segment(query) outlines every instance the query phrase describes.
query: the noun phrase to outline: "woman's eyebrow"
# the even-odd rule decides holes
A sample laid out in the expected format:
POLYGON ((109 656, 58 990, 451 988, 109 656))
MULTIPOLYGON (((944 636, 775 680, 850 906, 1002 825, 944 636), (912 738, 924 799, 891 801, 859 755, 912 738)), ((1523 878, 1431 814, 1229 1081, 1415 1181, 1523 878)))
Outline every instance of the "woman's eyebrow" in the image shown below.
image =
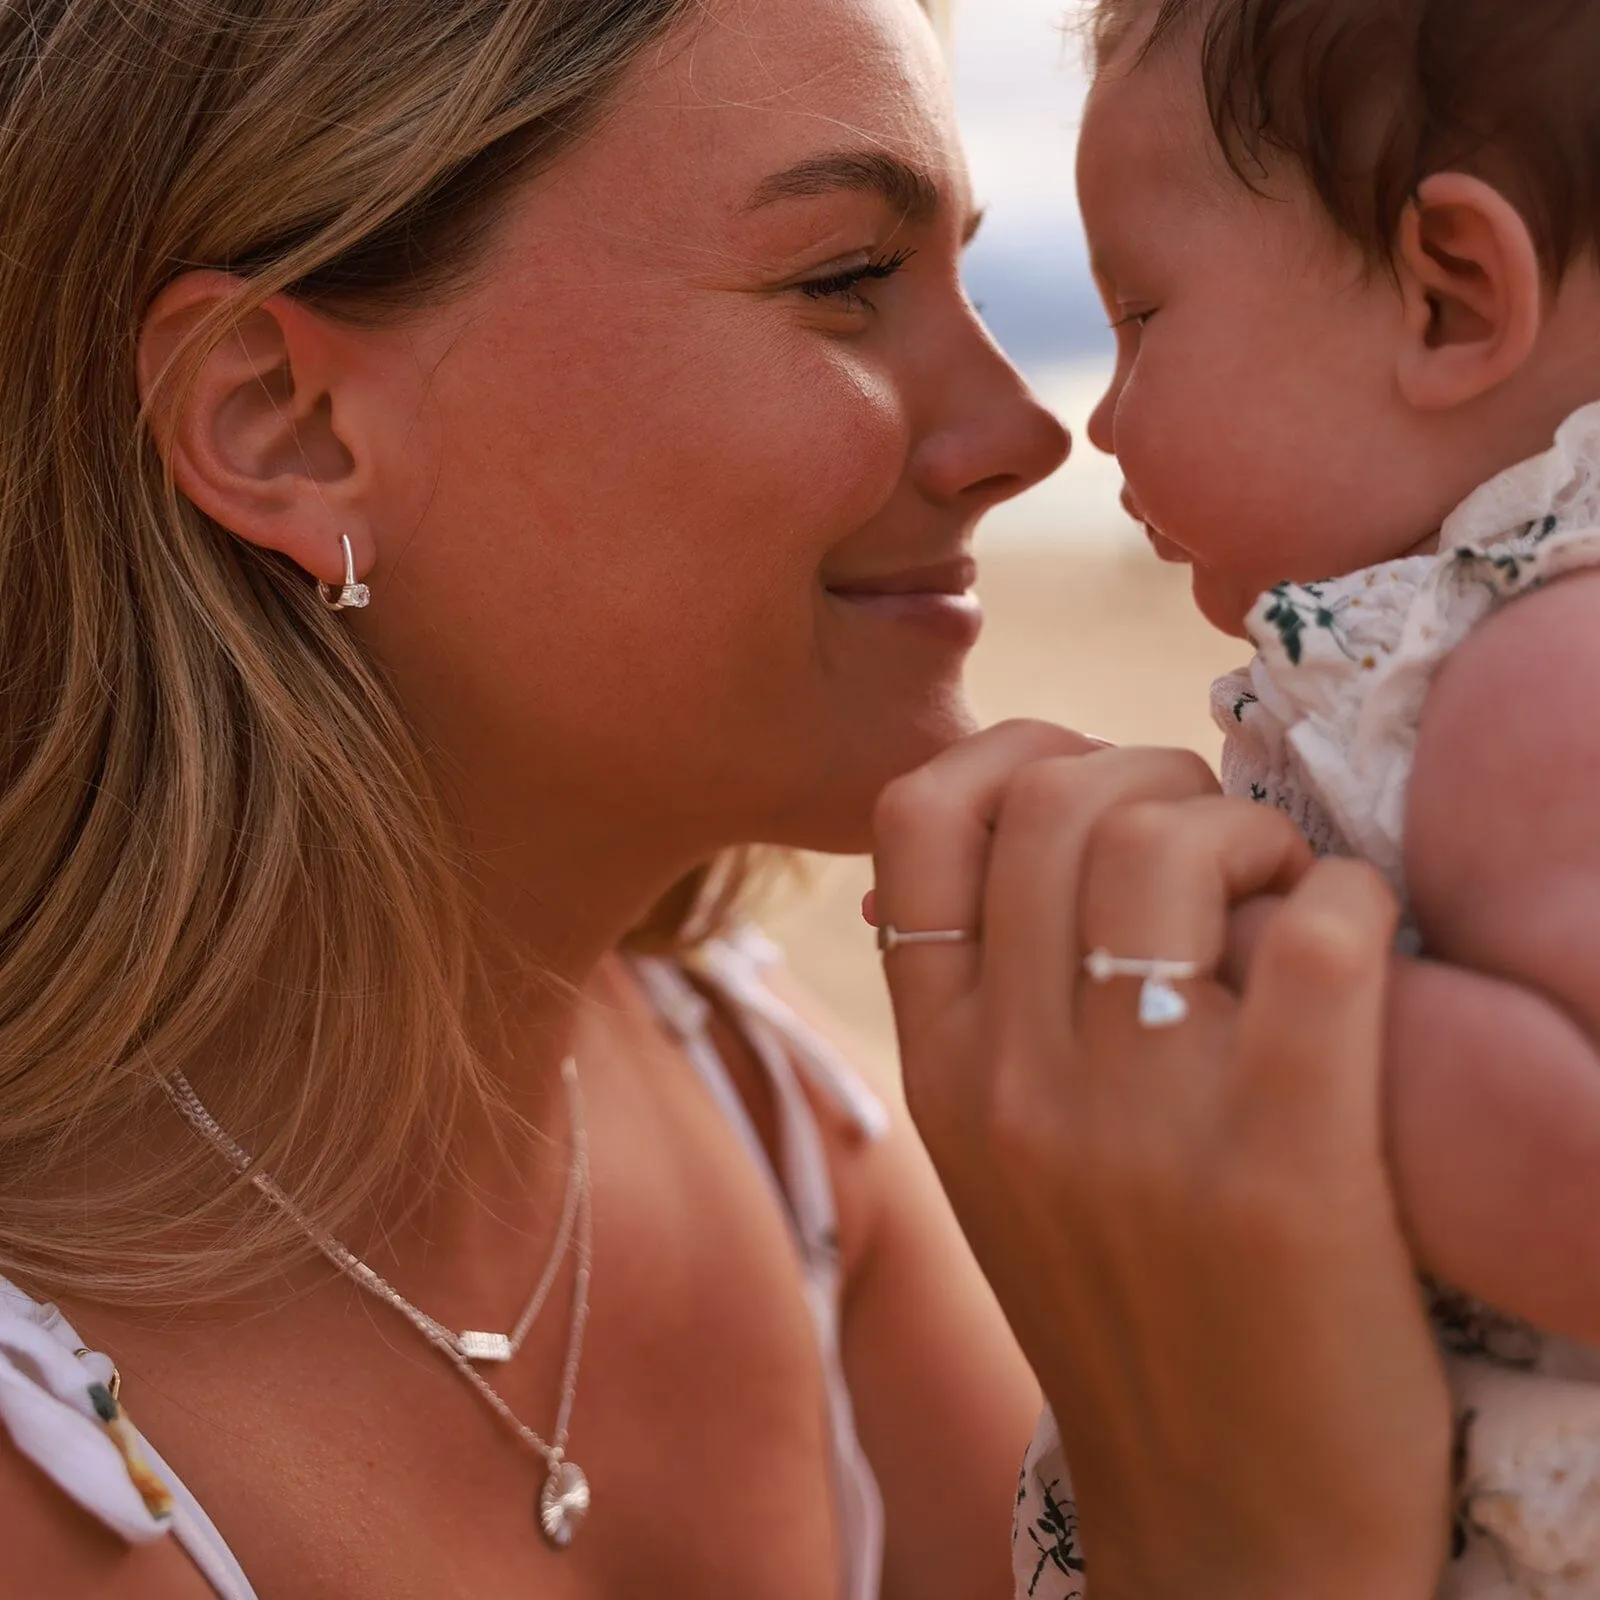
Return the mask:
POLYGON ((898 210, 906 221, 915 224, 931 221, 942 205, 941 188, 929 175, 899 158, 876 151, 845 151, 812 157, 760 181, 743 209, 751 211, 785 200, 813 197, 839 191, 876 194, 898 210))

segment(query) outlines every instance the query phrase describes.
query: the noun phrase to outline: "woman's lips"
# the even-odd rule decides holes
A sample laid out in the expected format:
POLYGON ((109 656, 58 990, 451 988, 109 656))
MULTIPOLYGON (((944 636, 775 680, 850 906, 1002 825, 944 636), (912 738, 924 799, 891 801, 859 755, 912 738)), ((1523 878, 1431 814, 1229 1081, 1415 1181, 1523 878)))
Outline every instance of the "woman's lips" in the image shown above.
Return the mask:
POLYGON ((982 611, 978 597, 971 593, 956 595, 932 592, 896 594, 863 594, 832 591, 833 597, 854 610, 885 621, 915 625, 960 648, 969 648, 977 642, 982 626, 982 611))
POLYGON ((879 620, 916 626, 963 650, 975 644, 982 627, 982 604, 973 589, 977 574, 976 563, 969 557, 954 561, 872 577, 841 579, 825 584, 827 594, 856 614, 879 620))

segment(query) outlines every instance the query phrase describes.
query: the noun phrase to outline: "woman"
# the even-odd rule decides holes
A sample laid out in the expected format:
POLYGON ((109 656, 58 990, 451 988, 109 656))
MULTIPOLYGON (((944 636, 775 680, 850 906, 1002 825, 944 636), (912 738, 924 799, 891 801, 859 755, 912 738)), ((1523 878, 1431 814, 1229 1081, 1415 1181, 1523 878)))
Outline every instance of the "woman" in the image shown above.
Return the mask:
MULTIPOLYGON (((1003 1528, 1038 1393, 913 1144, 762 979, 752 946, 705 939, 746 845, 862 849, 878 791, 969 731, 959 668, 976 629, 969 541, 982 512, 1055 468, 1067 441, 986 339, 959 287, 958 255, 976 220, 930 31, 910 0, 253 0, 252 4, 76 0, 2 10, 0 556, 6 663, 0 1139, 0 1523, 7 1594, 207 1595, 998 1596, 1010 1590, 1003 1528)), ((1363 1521, 1411 1529, 1383 1500, 1398 1467, 1357 1491, 1339 1450, 1371 1441, 1387 1408, 1363 1388, 1383 1356, 1413 1349, 1414 1318, 1386 1303, 1328 1409, 1267 1443, 1321 1462, 1363 1521)), ((1112 1593, 1129 1548, 1180 1566, 1191 1530, 1164 1519, 1161 1477, 1100 1466, 1084 1426, 1087 1531, 1112 1593)), ((1381 1283, 1403 1282, 1379 1206, 1334 1241, 1381 1283)), ((1064 1416, 1074 1346, 1049 1351, 1002 1271, 1008 1302, 1064 1416)), ((1008 773, 1084 742, 1032 731, 985 744, 1008 773)), ((1084 1303, 1085 1274, 1066 1257, 1040 1306, 1084 1303)), ((1052 1167, 1041 1145, 1014 1177, 1047 1199, 1052 1167)), ((1379 1194, 1376 1157, 1352 1135, 1347 1165, 1379 1194)), ((1337 1052, 1355 1082, 1372 1077, 1363 1034, 1337 1052)), ((1195 1040, 1196 1065, 1232 1059, 1226 1039, 1195 1040)), ((1199 1323, 1176 1286, 1159 1316, 1199 1323)))

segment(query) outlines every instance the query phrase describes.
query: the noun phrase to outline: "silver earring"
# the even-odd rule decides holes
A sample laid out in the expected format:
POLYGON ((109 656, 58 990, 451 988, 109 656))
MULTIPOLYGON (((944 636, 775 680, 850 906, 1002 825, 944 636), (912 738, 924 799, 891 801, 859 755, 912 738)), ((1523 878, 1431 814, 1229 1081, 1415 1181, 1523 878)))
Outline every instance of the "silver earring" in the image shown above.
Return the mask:
POLYGON ((356 580, 351 542, 347 535, 341 535, 345 572, 343 585, 332 585, 318 581, 318 592, 325 606, 332 610, 366 607, 370 601, 370 591, 367 585, 356 580))

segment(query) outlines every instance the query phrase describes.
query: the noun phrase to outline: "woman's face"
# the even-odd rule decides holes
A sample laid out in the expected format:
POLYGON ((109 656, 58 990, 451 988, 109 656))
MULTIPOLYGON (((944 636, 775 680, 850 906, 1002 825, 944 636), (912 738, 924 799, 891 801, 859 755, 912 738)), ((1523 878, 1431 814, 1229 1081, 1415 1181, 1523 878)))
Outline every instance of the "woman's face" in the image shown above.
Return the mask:
POLYGON ((372 608, 355 622, 448 760, 503 818, 578 817, 602 834, 650 835, 688 858, 743 840, 860 849, 874 796, 886 781, 970 729, 960 673, 978 627, 970 544, 981 513, 1057 468, 1069 444, 988 339, 962 292, 958 261, 976 218, 936 42, 915 0, 719 0, 630 71, 596 129, 518 197, 476 284, 446 307, 409 320, 400 338, 416 374, 411 411, 375 464, 372 519, 379 547, 372 608))

